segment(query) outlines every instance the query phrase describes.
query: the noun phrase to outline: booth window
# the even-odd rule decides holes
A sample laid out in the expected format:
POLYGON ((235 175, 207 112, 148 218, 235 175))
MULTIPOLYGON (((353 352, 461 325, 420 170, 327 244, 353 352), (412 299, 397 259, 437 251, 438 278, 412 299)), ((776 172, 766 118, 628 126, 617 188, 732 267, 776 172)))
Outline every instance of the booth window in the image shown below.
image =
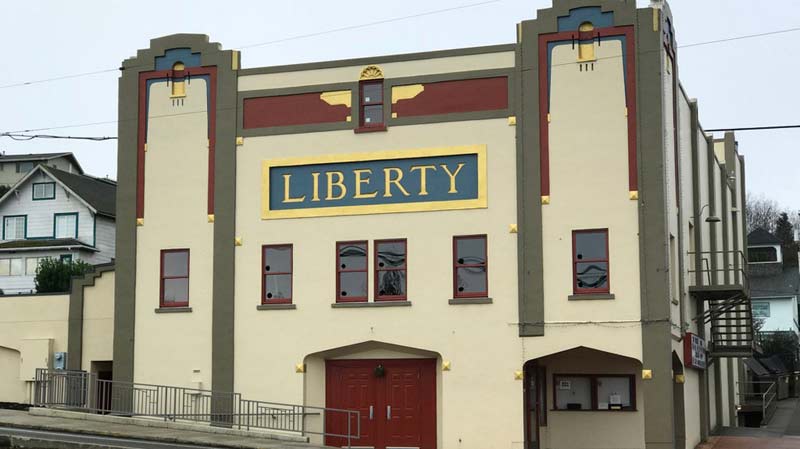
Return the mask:
POLYGON ((160 288, 160 307, 181 307, 188 306, 189 302, 189 266, 190 256, 189 249, 170 249, 161 251, 161 267, 160 271, 161 275, 160 288))
POLYGON ((337 302, 366 302, 368 298, 368 241, 356 241, 354 242, 337 242, 337 255, 336 260, 337 268, 337 302))
POLYGON ((610 293, 608 245, 608 229, 597 229, 595 230, 587 230, 573 231, 573 286, 575 294, 594 293, 610 293))
POLYGON ((454 298, 488 297, 487 258, 487 235, 474 235, 472 236, 456 236, 453 240, 454 264, 453 270, 454 298))
POLYGON ((383 88, 383 79, 364 81, 359 82, 360 92, 360 108, 359 112, 360 120, 360 128, 366 128, 381 129, 385 128, 384 121, 383 88))
POLYGON ((289 244, 284 245, 264 245, 262 248, 262 304, 288 304, 292 302, 292 282, 293 260, 293 247, 289 244))
POLYGON ((407 300, 407 246, 405 238, 397 240, 383 240, 375 241, 375 300, 380 301, 403 300, 407 300))
POLYGON ((576 411, 580 410, 609 411, 630 411, 635 410, 635 381, 633 375, 554 375, 553 380, 554 410, 576 411))

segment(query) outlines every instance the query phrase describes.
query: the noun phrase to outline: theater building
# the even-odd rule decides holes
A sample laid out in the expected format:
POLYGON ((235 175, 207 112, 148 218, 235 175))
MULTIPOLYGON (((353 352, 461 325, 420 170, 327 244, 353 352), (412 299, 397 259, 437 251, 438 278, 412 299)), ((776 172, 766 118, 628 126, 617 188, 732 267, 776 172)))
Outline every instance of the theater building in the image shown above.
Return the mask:
MULTIPOLYGON (((361 411, 359 448, 692 448, 720 426, 736 425, 736 386, 742 358, 751 352, 750 309, 746 281, 742 274, 744 165, 731 132, 716 140, 699 126, 698 105, 678 82, 678 58, 672 17, 666 3, 638 9, 632 0, 559 0, 517 25, 517 42, 505 45, 283 66, 241 69, 240 54, 199 35, 179 34, 156 39, 123 64, 119 87, 119 158, 113 356, 113 379, 237 392, 249 398, 361 411)), ((344 440, 328 437, 315 442, 342 447, 344 440)))

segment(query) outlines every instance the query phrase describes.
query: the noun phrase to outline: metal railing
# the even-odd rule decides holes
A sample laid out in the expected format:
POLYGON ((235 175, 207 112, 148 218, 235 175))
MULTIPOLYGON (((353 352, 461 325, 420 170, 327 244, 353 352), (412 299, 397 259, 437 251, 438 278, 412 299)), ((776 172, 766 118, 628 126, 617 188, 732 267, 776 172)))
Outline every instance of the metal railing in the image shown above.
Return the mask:
POLYGON ((123 416, 160 418, 166 421, 183 421, 248 430, 259 429, 284 432, 305 437, 310 434, 341 439, 348 448, 360 435, 360 411, 250 400, 242 398, 240 394, 181 387, 127 382, 98 379, 96 375, 83 371, 37 369, 32 398, 35 406, 123 416))
POLYGON ((777 409, 777 404, 776 400, 777 394, 777 388, 775 382, 769 381, 751 381, 747 382, 737 382, 739 390, 740 405, 751 404, 759 404, 761 409, 762 415, 761 425, 767 424, 775 413, 777 409), (763 392, 759 391, 765 387, 763 392))
POLYGON ((747 273, 747 262, 743 251, 738 250, 718 251, 692 251, 688 252, 688 256, 694 256, 699 254, 701 257, 701 266, 693 269, 689 269, 688 272, 695 275, 695 285, 701 286, 726 285, 734 284, 743 286, 746 290, 749 279, 747 273), (716 260, 716 268, 712 268, 710 262, 712 258, 716 260))

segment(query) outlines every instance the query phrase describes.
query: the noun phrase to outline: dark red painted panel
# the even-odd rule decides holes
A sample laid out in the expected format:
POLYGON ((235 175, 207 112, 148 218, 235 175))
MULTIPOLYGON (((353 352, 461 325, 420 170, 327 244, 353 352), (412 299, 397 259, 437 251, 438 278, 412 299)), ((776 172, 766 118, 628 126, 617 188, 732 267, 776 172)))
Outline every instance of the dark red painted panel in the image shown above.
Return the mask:
POLYGON ((321 92, 302 94, 249 98, 244 100, 243 107, 243 125, 245 129, 338 122, 345 122, 347 117, 351 114, 350 108, 344 105, 330 105, 320 98, 321 92))
POLYGON ((392 106, 392 111, 399 117, 419 116, 508 109, 508 77, 497 77, 448 81, 424 84, 424 90, 414 98, 400 100, 392 106))

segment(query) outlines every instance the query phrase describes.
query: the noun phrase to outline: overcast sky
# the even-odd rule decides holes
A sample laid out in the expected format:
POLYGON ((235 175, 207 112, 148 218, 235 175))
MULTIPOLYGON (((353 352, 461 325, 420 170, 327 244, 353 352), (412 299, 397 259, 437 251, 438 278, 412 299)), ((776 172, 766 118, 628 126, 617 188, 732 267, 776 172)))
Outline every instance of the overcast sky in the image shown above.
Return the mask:
MULTIPOLYGON (((226 49, 478 3, 482 0, 409 0, 385 2, 345 0, 267 1, 106 1, 15 1, 4 1, 0 21, 3 63, 0 67, 0 132, 57 127, 40 133, 103 136, 116 136, 118 71, 23 86, 5 87, 11 84, 115 68, 138 49, 148 47, 150 38, 177 33, 205 33, 226 49), (66 128, 80 123, 96 125, 66 128)), ((706 129, 730 127, 800 123, 799 53, 797 45, 800 31, 680 49, 678 55, 680 78, 690 97, 698 98, 700 121, 706 129)), ((241 56, 244 68, 507 43, 515 41, 515 23, 535 17, 537 9, 550 7, 551 0, 502 0, 491 3, 366 27, 244 49, 241 56)), ((683 45, 800 27, 800 3, 796 0, 771 0, 765 3, 748 0, 675 0, 670 2, 674 16, 677 42, 683 45)), ((738 133, 739 148, 746 158, 748 191, 775 199, 787 209, 800 210, 798 174, 800 170, 799 129, 738 133)), ((23 143, 0 137, 0 149, 8 153, 74 151, 87 173, 116 178, 116 141, 97 142, 36 140, 23 143)), ((637 0, 640 7, 647 6, 648 0, 637 0)))

